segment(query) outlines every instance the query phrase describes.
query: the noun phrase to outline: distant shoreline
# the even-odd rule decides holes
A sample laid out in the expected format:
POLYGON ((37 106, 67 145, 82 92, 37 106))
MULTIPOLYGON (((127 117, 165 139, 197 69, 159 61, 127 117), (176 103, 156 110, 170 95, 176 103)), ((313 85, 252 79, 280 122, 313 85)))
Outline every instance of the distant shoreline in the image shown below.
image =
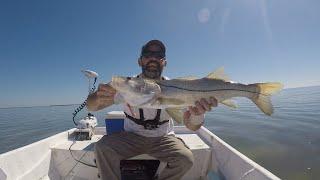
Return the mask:
POLYGON ((61 104, 59 105, 48 105, 51 106, 68 106, 77 105, 81 105, 79 104, 61 104))
POLYGON ((60 104, 56 105, 46 105, 32 106, 20 106, 6 107, 0 107, 0 109, 4 109, 17 108, 27 108, 42 107, 56 107, 65 106, 69 106, 80 105, 80 103, 76 104, 62 104, 58 105, 60 104))

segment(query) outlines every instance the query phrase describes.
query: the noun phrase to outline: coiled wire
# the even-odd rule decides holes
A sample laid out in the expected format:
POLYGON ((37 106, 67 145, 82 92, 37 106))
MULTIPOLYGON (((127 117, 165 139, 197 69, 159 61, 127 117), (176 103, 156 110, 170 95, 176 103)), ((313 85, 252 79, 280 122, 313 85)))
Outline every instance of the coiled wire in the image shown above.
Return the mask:
MULTIPOLYGON (((77 137, 74 142, 70 145, 69 150, 70 153, 73 159, 79 163, 80 163, 87 166, 96 168, 97 167, 96 165, 92 165, 85 162, 81 161, 82 158, 87 152, 83 155, 82 156, 79 161, 77 158, 75 158, 72 152, 71 148, 75 143, 77 141, 77 137)), ((73 123, 77 126, 79 125, 75 122, 75 118, 78 113, 86 106, 87 102, 87 100, 85 100, 79 107, 75 109, 74 113, 72 113, 73 115, 73 123)), ((94 92, 96 88, 95 84, 97 80, 97 76, 94 80, 93 86, 89 92, 89 95, 93 93, 94 92)), ((71 171, 68 173, 69 174, 71 171)))
MULTIPOLYGON (((78 113, 87 105, 87 100, 85 100, 79 107, 75 109, 74 113, 71 114, 73 114, 73 118, 72 118, 73 120, 73 124, 74 122, 75 126, 79 126, 78 125, 75 121, 75 118, 78 113)), ((95 90, 96 88, 95 84, 97 80, 97 76, 94 80, 93 86, 89 92, 89 94, 92 94, 95 90)))

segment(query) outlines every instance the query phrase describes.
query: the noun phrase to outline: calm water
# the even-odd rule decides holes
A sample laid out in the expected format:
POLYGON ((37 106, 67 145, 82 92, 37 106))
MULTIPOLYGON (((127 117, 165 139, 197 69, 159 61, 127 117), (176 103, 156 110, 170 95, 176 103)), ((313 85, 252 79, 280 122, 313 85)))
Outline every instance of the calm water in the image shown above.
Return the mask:
MULTIPOLYGON (((306 179, 320 179, 320 86, 314 87, 288 89, 284 90, 279 94, 273 97, 273 103, 275 107, 275 112, 272 117, 264 116, 249 100, 241 99, 237 100, 239 107, 237 110, 231 110, 222 106, 217 108, 206 115, 206 127, 237 149, 281 178, 297 180, 306 179)), ((72 113, 77 106, 51 106, 49 107, 15 108, 0 109, 0 153, 12 150, 55 134, 73 127, 72 113)), ((104 125, 103 119, 106 113, 111 110, 119 109, 119 107, 113 107, 94 114, 98 117, 100 126, 104 125)), ((82 112, 78 117, 84 116, 86 112, 82 112)))

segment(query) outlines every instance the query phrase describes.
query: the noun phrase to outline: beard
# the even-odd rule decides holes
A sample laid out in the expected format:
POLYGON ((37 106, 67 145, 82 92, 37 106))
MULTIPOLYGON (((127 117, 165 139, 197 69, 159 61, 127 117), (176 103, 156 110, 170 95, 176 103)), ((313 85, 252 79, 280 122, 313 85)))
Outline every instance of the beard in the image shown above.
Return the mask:
POLYGON ((162 71, 163 69, 158 61, 149 61, 146 65, 142 66, 142 72, 145 77, 152 79, 157 79, 161 77, 162 71))

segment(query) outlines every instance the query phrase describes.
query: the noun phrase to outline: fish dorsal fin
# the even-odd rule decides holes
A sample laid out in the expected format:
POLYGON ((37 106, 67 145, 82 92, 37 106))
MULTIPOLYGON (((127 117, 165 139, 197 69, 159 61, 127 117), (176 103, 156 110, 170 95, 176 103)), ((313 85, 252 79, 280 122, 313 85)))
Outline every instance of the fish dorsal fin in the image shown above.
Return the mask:
POLYGON ((195 76, 187 76, 185 77, 179 77, 172 79, 175 80, 192 80, 199 79, 195 76))
POLYGON ((228 82, 230 81, 230 79, 224 72, 224 67, 221 67, 219 68, 213 72, 206 76, 206 78, 213 79, 217 79, 222 80, 228 82))

